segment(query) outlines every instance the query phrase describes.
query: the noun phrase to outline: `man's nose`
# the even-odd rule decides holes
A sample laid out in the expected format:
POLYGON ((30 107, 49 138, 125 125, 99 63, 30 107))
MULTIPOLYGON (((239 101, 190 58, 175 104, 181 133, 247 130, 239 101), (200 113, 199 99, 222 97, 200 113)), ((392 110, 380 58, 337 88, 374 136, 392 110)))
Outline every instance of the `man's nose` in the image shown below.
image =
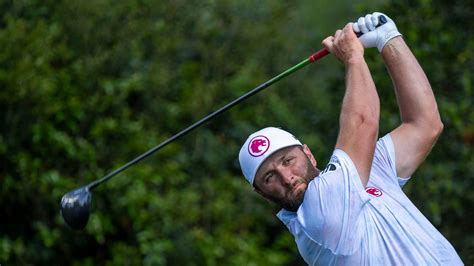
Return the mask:
POLYGON ((284 169, 280 169, 281 182, 285 185, 291 185, 293 182, 294 176, 290 170, 286 168, 282 168, 284 169))

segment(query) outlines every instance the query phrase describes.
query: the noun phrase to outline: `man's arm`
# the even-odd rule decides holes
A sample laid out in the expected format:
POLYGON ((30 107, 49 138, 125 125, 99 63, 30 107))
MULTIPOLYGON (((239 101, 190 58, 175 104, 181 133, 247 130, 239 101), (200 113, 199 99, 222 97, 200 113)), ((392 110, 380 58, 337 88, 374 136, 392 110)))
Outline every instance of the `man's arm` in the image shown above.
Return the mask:
POLYGON ((340 129, 336 147, 347 153, 353 162, 357 170, 364 188, 367 185, 373 158, 376 142, 378 135, 379 111, 379 99, 369 70, 363 56, 363 48, 352 29, 352 24, 347 24, 345 28, 336 32, 335 36, 326 38, 323 43, 326 48, 341 61, 345 64, 346 70, 346 89, 342 105, 340 117, 340 129))
POLYGON ((396 159, 396 165, 397 175, 401 177, 406 177, 411 176, 428 154, 442 131, 443 127, 438 110, 434 95, 429 82, 424 72, 414 56, 404 41, 402 37, 396 37, 389 41, 383 48, 381 52, 382 56, 390 74, 394 85, 402 121, 401 125, 395 129, 390 133, 394 144, 396 159))
POLYGON ((365 48, 377 47, 381 54, 388 69, 394 84, 402 121, 401 125, 390 133, 393 141, 395 150, 397 175, 401 177, 408 177, 414 172, 428 154, 441 132, 443 127, 432 90, 428 80, 420 65, 402 38, 394 22, 387 15, 377 12, 358 18, 358 22, 354 24, 354 31, 363 33, 360 40, 365 48), (380 21, 381 15, 385 17, 385 23, 379 27, 374 26, 380 21))

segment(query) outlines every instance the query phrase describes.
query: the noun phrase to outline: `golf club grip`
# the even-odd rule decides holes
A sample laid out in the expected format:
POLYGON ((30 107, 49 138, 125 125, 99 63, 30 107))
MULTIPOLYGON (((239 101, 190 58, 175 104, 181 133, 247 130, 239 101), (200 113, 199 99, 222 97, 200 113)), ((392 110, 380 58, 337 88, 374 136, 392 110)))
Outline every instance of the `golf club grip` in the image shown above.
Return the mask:
MULTIPOLYGON (((309 62, 312 63, 318 60, 319 59, 324 57, 329 54, 329 51, 325 48, 324 48, 309 56, 309 62)), ((382 26, 383 24, 387 23, 387 19, 384 15, 380 15, 379 18, 379 22, 376 27, 382 26)), ((363 36, 361 35, 364 33, 360 32, 356 32, 357 37, 363 36)))
MULTIPOLYGON (((378 24, 375 26, 378 27, 386 23, 387 22, 387 18, 383 15, 380 15, 378 18, 378 24)), ((359 37, 363 35, 363 33, 361 32, 359 32, 355 34, 357 35, 355 36, 359 37)))
POLYGON ((308 60, 309 60, 310 63, 312 63, 329 54, 329 51, 325 48, 323 48, 309 56, 308 60))
MULTIPOLYGON (((329 51, 325 48, 323 48, 309 56, 309 62, 312 63, 325 56, 329 54, 329 51)), ((379 21, 376 27, 378 27, 386 23, 387 22, 387 18, 383 15, 380 15, 378 19, 379 19, 379 21)), ((359 37, 363 35, 363 34, 364 33, 360 32, 355 34, 359 37)))

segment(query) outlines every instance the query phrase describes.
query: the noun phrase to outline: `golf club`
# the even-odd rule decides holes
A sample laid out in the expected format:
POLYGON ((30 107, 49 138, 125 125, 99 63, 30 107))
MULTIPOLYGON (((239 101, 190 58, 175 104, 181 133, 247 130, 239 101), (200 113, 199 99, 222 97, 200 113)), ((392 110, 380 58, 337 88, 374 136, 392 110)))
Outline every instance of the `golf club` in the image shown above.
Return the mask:
POLYGON ((61 214, 64 220, 69 227, 75 230, 81 230, 86 226, 90 214, 91 202, 91 190, 109 179, 164 147, 170 143, 181 137, 227 110, 271 85, 289 75, 309 64, 312 63, 325 56, 330 53, 326 49, 322 49, 304 60, 273 78, 253 89, 231 102, 203 118, 197 122, 171 137, 112 172, 101 178, 92 182, 85 186, 78 188, 67 193, 62 197, 61 204, 61 214))
MULTIPOLYGON (((113 171, 101 178, 92 182, 85 186, 73 190, 65 194, 62 198, 60 212, 64 220, 69 227, 75 230, 82 230, 87 224, 90 215, 91 203, 91 190, 98 186, 112 177, 123 171, 174 141, 222 113, 248 98, 307 65, 321 59, 330 53, 325 49, 321 49, 304 60, 255 88, 217 110, 211 113, 200 120, 171 137, 117 169, 113 171)), ((380 15, 378 27, 386 22, 386 18, 380 15)))

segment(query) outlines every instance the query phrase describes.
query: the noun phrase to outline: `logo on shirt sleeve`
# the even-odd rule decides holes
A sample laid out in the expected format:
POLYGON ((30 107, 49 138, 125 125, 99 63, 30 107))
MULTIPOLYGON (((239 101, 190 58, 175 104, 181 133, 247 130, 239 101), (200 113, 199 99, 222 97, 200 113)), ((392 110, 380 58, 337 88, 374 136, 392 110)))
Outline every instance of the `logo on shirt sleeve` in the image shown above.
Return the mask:
POLYGON ((322 174, 329 172, 334 171, 337 169, 337 165, 341 166, 340 165, 340 163, 337 157, 336 156, 332 156, 330 160, 330 161, 326 167, 321 173, 322 174))
POLYGON ((329 163, 332 164, 330 163, 337 165, 335 164, 340 165, 341 165, 340 161, 339 161, 338 157, 333 155, 331 158, 329 163))
POLYGON ((366 187, 366 191, 367 193, 372 195, 376 197, 379 197, 383 195, 381 194, 383 194, 381 190, 375 187, 366 187))

